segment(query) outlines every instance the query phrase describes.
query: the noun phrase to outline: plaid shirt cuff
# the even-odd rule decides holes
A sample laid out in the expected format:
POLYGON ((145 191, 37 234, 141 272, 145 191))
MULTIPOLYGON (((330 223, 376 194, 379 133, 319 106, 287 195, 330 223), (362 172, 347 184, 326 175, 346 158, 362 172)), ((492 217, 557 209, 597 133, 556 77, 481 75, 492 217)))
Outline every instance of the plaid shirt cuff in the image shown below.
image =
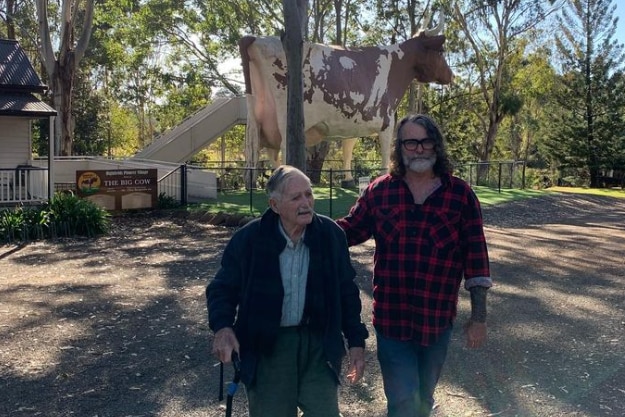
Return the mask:
POLYGON ((465 279, 464 287, 467 291, 468 290, 473 287, 480 286, 488 288, 492 287, 493 283, 491 278, 489 277, 473 277, 475 278, 471 278, 465 279))

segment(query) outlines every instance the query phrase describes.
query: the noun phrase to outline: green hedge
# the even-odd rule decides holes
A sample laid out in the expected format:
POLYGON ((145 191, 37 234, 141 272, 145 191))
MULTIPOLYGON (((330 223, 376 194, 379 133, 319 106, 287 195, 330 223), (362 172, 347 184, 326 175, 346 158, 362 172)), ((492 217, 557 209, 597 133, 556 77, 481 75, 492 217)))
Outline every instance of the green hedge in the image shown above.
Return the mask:
POLYGON ((24 242, 52 238, 82 236, 93 237, 107 233, 110 227, 110 216, 108 212, 91 201, 82 199, 71 194, 57 193, 50 202, 38 207, 29 207, 19 206, 12 210, 0 210, 0 243, 24 242))

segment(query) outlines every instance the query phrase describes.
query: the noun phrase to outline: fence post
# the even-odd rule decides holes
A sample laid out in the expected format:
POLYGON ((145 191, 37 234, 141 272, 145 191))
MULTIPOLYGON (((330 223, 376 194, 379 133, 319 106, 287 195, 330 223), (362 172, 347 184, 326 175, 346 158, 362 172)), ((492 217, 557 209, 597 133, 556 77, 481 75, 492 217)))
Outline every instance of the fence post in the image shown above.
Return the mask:
POLYGON ((329 194, 330 198, 329 205, 329 217, 332 218, 332 211, 333 189, 333 170, 331 167, 330 172, 330 187, 329 194))
POLYGON ((502 173, 502 162, 499 162, 498 165, 498 192, 501 193, 501 189, 502 173))
POLYGON ((252 184, 253 179, 254 175, 254 171, 252 170, 256 169, 252 167, 248 169, 249 175, 249 204, 250 214, 253 214, 253 192, 256 184, 252 184))
POLYGON ((187 167, 186 163, 180 166, 181 172, 181 205, 186 206, 188 202, 187 190, 188 186, 187 181, 187 167))

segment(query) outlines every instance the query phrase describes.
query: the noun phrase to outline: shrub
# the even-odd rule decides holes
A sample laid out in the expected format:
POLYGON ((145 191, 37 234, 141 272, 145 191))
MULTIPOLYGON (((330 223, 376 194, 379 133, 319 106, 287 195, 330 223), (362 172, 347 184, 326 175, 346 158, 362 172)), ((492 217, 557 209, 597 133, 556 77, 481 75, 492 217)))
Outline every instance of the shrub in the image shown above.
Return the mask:
POLYGON ((161 192, 158 196, 157 207, 160 209, 171 209, 180 207, 180 204, 176 198, 172 196, 167 195, 163 192, 161 192))
POLYGON ((543 189, 548 188, 555 185, 550 171, 546 169, 527 168, 525 173, 526 177, 525 180, 526 186, 532 189, 543 189))
POLYGON ((63 236, 83 236, 92 237, 106 233, 109 229, 110 225, 110 216, 108 212, 91 201, 77 197, 72 194, 58 193, 44 208, 49 214, 51 230, 63 236))
POLYGON ((16 241, 28 241, 59 237, 84 236, 93 237, 108 232, 110 225, 110 216, 108 212, 89 200, 83 200, 71 194, 57 193, 52 200, 40 207, 27 207, 19 206, 12 210, 6 210, 0 211, 0 243, 10 243, 16 241))
POLYGON ((17 210, 15 212, 8 210, 2 210, 0 213, 0 237, 2 238, 2 242, 6 243, 11 242, 15 240, 19 240, 21 233, 22 224, 23 224, 21 213, 17 210))

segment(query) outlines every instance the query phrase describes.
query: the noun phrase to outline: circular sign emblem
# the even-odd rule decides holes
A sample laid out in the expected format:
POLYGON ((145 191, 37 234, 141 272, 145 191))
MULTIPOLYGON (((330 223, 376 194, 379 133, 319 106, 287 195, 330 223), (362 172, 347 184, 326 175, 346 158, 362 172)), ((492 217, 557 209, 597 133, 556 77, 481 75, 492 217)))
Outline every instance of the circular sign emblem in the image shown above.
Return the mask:
POLYGON ((92 194, 98 191, 101 185, 101 181, 99 176, 93 172, 86 172, 79 176, 78 185, 81 191, 86 194, 92 194))

